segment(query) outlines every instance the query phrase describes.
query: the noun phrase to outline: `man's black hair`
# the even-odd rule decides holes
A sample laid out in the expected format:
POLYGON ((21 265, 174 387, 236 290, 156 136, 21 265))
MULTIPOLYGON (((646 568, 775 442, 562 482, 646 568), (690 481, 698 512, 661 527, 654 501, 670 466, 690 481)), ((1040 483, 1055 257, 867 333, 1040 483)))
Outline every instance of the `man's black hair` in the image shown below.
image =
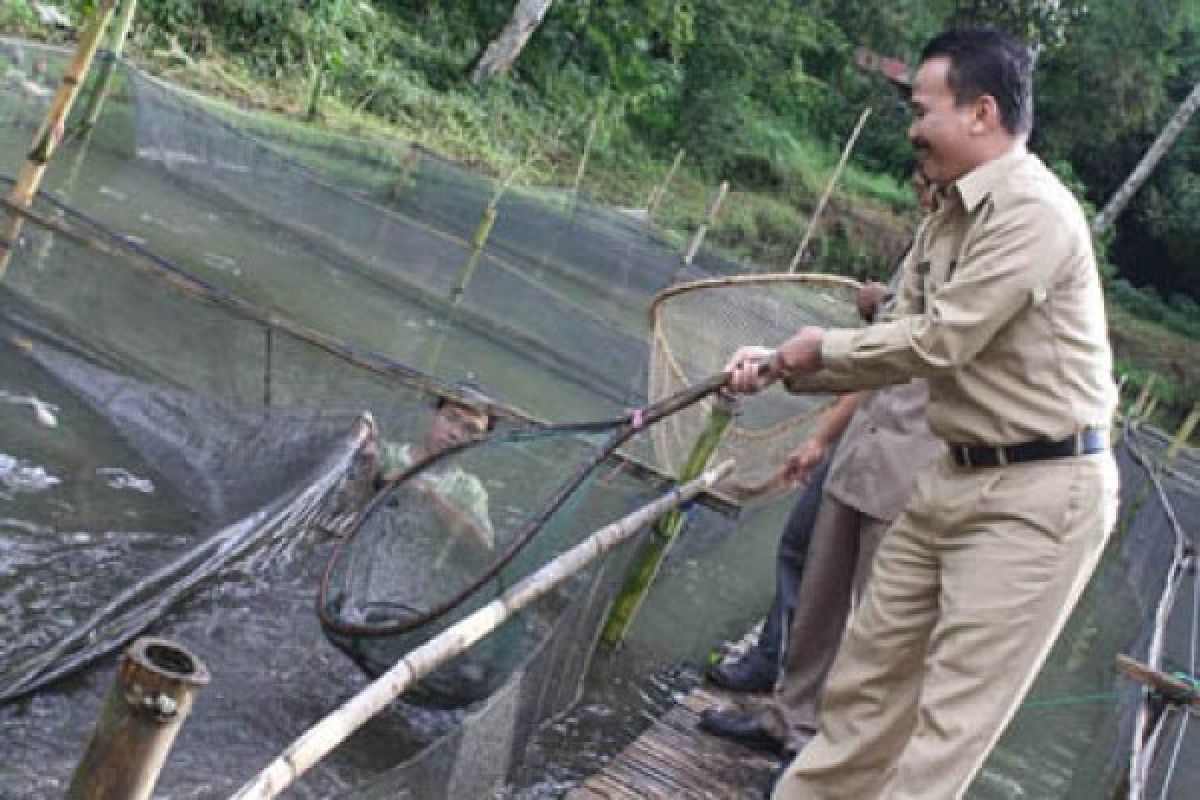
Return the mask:
POLYGON ((495 427, 497 416, 493 409, 496 399, 479 385, 470 381, 460 381, 451 385, 456 395, 436 395, 433 406, 434 410, 439 410, 449 403, 486 414, 488 419, 487 428, 490 432, 495 427))
POLYGON ((937 57, 946 57, 951 64, 946 77, 958 105, 971 102, 984 94, 995 98, 1004 128, 1012 135, 1029 134, 1033 125, 1033 55, 1029 48, 1016 37, 992 28, 953 30, 940 34, 928 43, 921 54, 921 63, 937 57))

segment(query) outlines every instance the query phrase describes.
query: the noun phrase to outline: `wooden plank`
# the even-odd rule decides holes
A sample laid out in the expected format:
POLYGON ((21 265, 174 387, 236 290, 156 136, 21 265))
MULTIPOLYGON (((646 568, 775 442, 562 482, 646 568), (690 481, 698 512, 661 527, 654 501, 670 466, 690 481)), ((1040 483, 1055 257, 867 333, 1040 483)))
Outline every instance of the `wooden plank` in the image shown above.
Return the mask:
MULTIPOLYGON (((603 771, 590 777, 566 795, 567 800, 627 800, 687 798, 691 800, 749 800, 763 797, 780 762, 735 743, 709 735, 698 728, 700 714, 707 709, 732 704, 730 695, 703 685, 692 691, 606 766, 603 771)), ((744 653, 757 634, 757 629, 729 650, 734 656, 744 653)))
POLYGON ((1200 692, 1194 684, 1151 668, 1124 654, 1118 654, 1116 658, 1116 668, 1134 680, 1151 688, 1168 699, 1195 708, 1200 708, 1200 692))

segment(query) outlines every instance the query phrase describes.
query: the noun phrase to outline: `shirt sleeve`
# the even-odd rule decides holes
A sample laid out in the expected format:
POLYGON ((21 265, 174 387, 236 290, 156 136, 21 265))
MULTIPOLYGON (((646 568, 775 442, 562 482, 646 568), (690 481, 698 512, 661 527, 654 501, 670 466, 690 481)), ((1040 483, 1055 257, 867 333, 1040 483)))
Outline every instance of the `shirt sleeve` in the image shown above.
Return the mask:
POLYGON ((913 377, 931 377, 969 363, 1014 316, 1032 301, 1037 291, 1045 291, 1055 268, 1064 262, 1070 247, 1069 229, 1052 209, 1032 198, 1018 198, 1005 207, 986 206, 964 242, 956 273, 942 286, 927 294, 924 314, 912 313, 913 282, 925 278, 908 269, 900 307, 905 316, 860 330, 826 330, 822 350, 822 369, 813 377, 822 383, 847 390, 901 383, 913 377))
POLYGON ((474 475, 463 473, 459 477, 455 491, 456 501, 463 512, 471 518, 486 539, 489 547, 495 547, 495 534, 490 520, 489 497, 486 489, 478 478, 474 475))
POLYGON ((412 465, 412 461, 408 444, 388 441, 382 441, 380 446, 379 461, 380 474, 387 475, 395 473, 405 469, 412 465))

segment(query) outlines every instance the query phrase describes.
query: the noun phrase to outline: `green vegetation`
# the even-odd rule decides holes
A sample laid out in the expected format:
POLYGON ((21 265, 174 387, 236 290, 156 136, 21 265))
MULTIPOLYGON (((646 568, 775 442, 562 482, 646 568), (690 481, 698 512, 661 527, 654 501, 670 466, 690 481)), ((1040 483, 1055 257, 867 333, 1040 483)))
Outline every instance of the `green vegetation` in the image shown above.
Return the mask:
MULTIPOLYGON (((1188 0, 1044 0, 904 0, 888 4, 823 0, 766 4, 752 0, 556 0, 509 73, 476 85, 469 78, 474 64, 514 11, 515 0, 440 3, 419 0, 142 0, 130 52, 160 73, 254 108, 266 108, 357 136, 414 142, 497 176, 522 163, 521 181, 541 185, 571 185, 592 119, 597 120, 584 189, 616 205, 642 207, 681 146, 688 153, 656 220, 679 236, 701 220, 712 187, 727 178, 733 188, 709 241, 777 270, 788 263, 858 114, 869 105, 874 111, 809 250, 806 267, 881 278, 907 240, 916 214, 905 181, 911 160, 904 95, 878 75, 855 66, 856 47, 912 63, 927 37, 951 24, 995 24, 1023 35, 1040 48, 1036 148, 1091 204, 1101 205, 1117 188, 1178 104, 1200 79, 1200 10, 1188 0)), ((1151 369, 1162 374, 1166 412, 1181 417, 1200 396, 1185 368, 1200 362, 1200 123, 1194 120, 1126 211, 1104 246, 1115 342, 1133 381, 1151 369)), ((27 0, 7 0, 0 9, 0 28, 37 33, 36 16, 27 0)), ((65 0, 77 19, 93 0, 65 0)))

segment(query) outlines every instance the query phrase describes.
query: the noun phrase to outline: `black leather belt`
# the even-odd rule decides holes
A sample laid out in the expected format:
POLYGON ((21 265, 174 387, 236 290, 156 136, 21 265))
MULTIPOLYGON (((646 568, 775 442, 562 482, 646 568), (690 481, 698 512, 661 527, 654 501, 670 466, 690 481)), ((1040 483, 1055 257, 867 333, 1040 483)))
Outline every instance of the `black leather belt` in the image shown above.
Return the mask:
POLYGON ((1037 441, 1001 447, 950 445, 950 452, 955 462, 961 467, 991 467, 1091 454, 1105 451, 1108 445, 1105 431, 1098 428, 1087 428, 1076 435, 1056 441, 1037 441))

